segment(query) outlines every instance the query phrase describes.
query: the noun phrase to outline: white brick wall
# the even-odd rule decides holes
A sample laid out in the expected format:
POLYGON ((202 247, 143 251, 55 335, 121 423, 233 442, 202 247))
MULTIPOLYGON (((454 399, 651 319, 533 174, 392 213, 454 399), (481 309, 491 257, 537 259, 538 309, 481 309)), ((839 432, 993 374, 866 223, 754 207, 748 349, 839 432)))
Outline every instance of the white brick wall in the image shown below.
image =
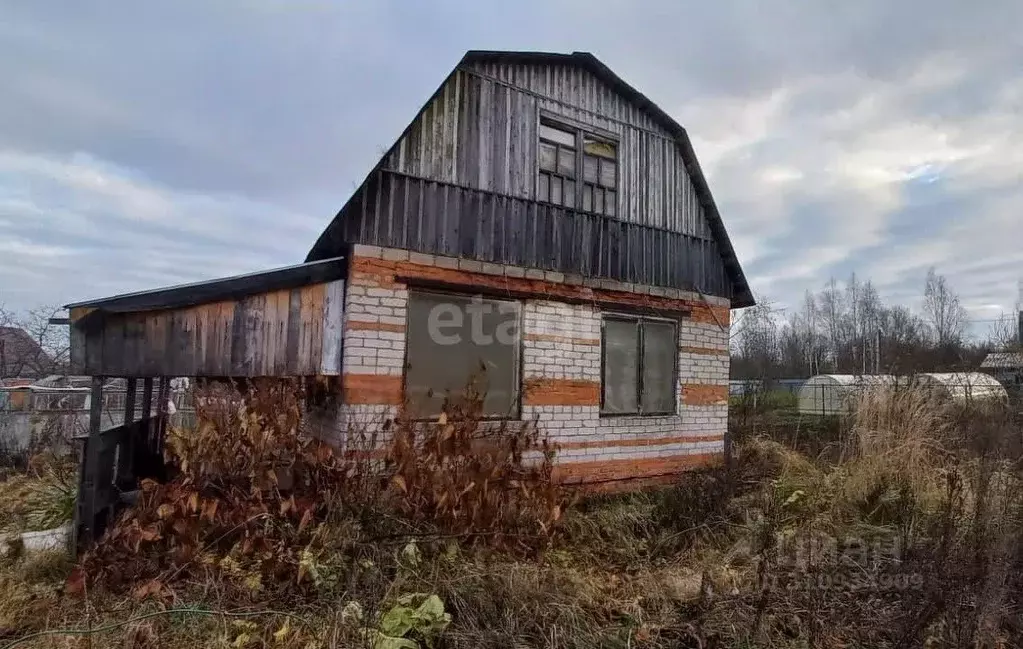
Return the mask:
POLYGON ((600 381, 600 318, 591 307, 583 305, 571 305, 548 301, 529 300, 523 304, 523 370, 525 379, 536 378, 568 379, 600 381))
POLYGON ((403 327, 406 323, 408 293, 407 289, 387 289, 354 285, 350 284, 346 293, 345 324, 342 373, 402 376, 405 353, 405 333, 398 331, 384 331, 352 328, 348 326, 350 322, 359 322, 403 327))
MULTIPOLYGON (((557 461, 568 463, 651 458, 721 452, 727 423, 727 405, 683 405, 681 387, 686 384, 728 385, 728 326, 684 320, 679 322, 678 386, 676 415, 649 417, 601 417, 598 405, 564 405, 522 406, 522 419, 535 420, 554 442, 566 445, 557 461), (719 355, 689 351, 684 348, 725 352, 719 355)), ((523 300, 523 381, 538 379, 585 381, 601 384, 601 310, 593 305, 563 303, 551 300, 523 300)), ((402 331, 379 331, 345 327, 342 372, 348 374, 402 375, 406 334, 402 331)), ((407 289, 361 286, 353 279, 347 286, 345 321, 398 326, 406 326, 408 295, 407 289)), ((516 277, 533 277, 550 281, 569 281, 556 273, 357 246, 354 254, 516 277)), ((395 406, 349 405, 342 410, 343 425, 359 430, 375 430, 398 412, 395 406)), ((628 290, 702 302, 699 295, 601 280, 596 284, 611 290, 628 290)), ((727 299, 710 297, 706 301, 717 307, 728 307, 727 299)))
MULTIPOLYGON (((600 417, 599 406, 523 406, 523 419, 536 419, 539 427, 556 443, 569 445, 558 456, 560 462, 597 461, 634 458, 638 459, 690 453, 710 453, 723 451, 723 441, 703 439, 723 436, 727 428, 727 405, 685 405, 681 399, 681 386, 685 384, 727 385, 729 366, 728 356, 682 351, 686 347, 704 350, 727 350, 728 334, 717 325, 683 320, 679 322, 679 389, 676 395, 676 415, 647 417, 600 417), (681 440, 670 444, 614 446, 618 444, 671 438, 681 440), (579 442, 593 446, 588 448, 570 448, 579 442)), ((594 306, 565 304, 547 301, 527 301, 524 308, 525 340, 523 355, 524 379, 576 379, 600 382, 601 351, 599 346, 602 312, 594 306), (561 336, 562 340, 528 340, 534 334, 561 336), (578 344, 576 339, 598 342, 594 345, 578 344)))

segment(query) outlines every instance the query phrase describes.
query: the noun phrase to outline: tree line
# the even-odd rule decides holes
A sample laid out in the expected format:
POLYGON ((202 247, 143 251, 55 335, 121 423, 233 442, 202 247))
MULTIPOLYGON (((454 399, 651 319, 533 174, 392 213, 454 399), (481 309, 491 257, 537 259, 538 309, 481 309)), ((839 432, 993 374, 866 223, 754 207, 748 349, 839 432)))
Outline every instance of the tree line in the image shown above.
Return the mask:
POLYGON ((1015 327, 1006 324, 991 330, 988 341, 980 342, 968 340, 969 317, 959 298, 944 276, 930 268, 925 281, 922 310, 919 314, 902 305, 885 304, 871 280, 862 281, 854 274, 843 284, 833 278, 818 292, 807 291, 801 304, 785 316, 764 299, 738 316, 733 326, 731 376, 736 379, 803 378, 817 374, 903 373, 975 370, 989 350, 1005 344, 1015 335, 1015 327))

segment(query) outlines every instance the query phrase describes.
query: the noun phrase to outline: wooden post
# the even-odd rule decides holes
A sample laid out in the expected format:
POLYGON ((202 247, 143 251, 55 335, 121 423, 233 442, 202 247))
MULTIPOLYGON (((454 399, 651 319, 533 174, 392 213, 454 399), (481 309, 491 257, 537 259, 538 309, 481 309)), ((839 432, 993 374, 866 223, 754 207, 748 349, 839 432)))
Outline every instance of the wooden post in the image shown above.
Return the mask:
POLYGON ((162 455, 164 442, 169 415, 167 402, 170 396, 168 377, 161 377, 159 392, 156 442, 155 447, 156 451, 162 455))
POLYGON ((134 462, 136 443, 136 434, 131 425, 135 420, 135 411, 137 386, 135 378, 127 378, 126 383, 125 403, 123 425, 124 432, 118 453, 118 462, 116 480, 117 484, 128 483, 134 481, 134 462))
POLYGON ((99 510, 99 490, 102 486, 98 484, 100 453, 101 449, 100 439, 103 398, 103 377, 95 376, 92 380, 90 404, 88 437, 85 442, 80 472, 79 490, 76 509, 77 517, 75 525, 75 545, 80 550, 89 546, 95 539, 96 521, 99 510))

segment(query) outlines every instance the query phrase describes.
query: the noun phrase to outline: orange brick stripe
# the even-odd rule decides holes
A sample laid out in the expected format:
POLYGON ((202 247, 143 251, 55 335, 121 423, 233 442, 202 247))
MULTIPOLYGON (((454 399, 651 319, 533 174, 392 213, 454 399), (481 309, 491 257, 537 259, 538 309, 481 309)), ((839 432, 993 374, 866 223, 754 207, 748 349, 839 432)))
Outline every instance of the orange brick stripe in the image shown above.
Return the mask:
POLYGON ((683 353, 687 353, 703 355, 724 356, 729 356, 729 351, 727 350, 701 347, 690 347, 684 346, 679 349, 683 353))
POLYGON ((524 339, 528 341, 553 342, 553 343, 582 345, 595 346, 599 346, 600 341, 596 339, 590 339, 576 338, 551 334, 538 334, 528 333, 524 335, 524 339))
POLYGON ((683 300, 628 292, 603 289, 531 279, 502 276, 417 264, 405 261, 395 261, 356 256, 351 259, 350 280, 353 284, 389 288, 400 286, 397 277, 420 279, 463 285, 468 289, 477 288, 513 291, 532 294, 539 298, 606 302, 628 307, 651 308, 669 311, 691 311, 690 319, 694 322, 717 324, 726 328, 729 324, 730 310, 726 307, 710 307, 703 300, 683 300))
POLYGON ((727 404, 728 396, 728 386, 721 385, 686 384, 682 386, 682 399, 684 404, 691 405, 722 405, 727 404))
POLYGON ((554 443, 558 448, 566 450, 573 449, 640 447, 684 443, 719 442, 724 440, 723 434, 714 435, 681 437, 671 437, 636 439, 605 440, 578 442, 568 442, 554 443))
POLYGON ((548 405, 598 405, 600 398, 600 384, 593 381, 566 379, 528 379, 524 382, 523 405, 539 406, 548 405))
POLYGON ((704 454, 682 455, 664 457, 556 464, 553 470, 554 478, 563 484, 626 481, 676 475, 685 471, 697 468, 716 466, 723 462, 723 453, 708 453, 704 454))
POLYGON ((399 333, 405 333, 406 329, 405 325, 401 324, 382 323, 374 322, 366 322, 354 320, 349 320, 346 324, 346 330, 351 331, 379 331, 399 333))
POLYGON ((343 399, 345 404, 372 405, 401 405, 403 385, 401 376, 359 374, 353 374, 349 373, 343 375, 343 399))

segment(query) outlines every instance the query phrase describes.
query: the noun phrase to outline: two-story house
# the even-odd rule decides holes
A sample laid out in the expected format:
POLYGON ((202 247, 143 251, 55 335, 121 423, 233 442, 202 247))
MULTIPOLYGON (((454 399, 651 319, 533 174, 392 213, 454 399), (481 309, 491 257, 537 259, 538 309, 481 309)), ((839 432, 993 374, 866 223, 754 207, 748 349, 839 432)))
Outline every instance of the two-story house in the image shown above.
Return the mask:
POLYGON ((727 427, 729 309, 753 305, 752 296, 687 134, 678 123, 590 54, 470 51, 453 69, 315 242, 304 264, 289 268, 70 305, 75 370, 93 375, 135 378, 315 375, 337 377, 345 421, 373 427, 395 414, 402 403, 425 417, 437 414, 444 396, 476 378, 486 387, 485 411, 494 418, 534 419, 560 448, 556 469, 566 481, 655 480, 722 459, 727 427))

